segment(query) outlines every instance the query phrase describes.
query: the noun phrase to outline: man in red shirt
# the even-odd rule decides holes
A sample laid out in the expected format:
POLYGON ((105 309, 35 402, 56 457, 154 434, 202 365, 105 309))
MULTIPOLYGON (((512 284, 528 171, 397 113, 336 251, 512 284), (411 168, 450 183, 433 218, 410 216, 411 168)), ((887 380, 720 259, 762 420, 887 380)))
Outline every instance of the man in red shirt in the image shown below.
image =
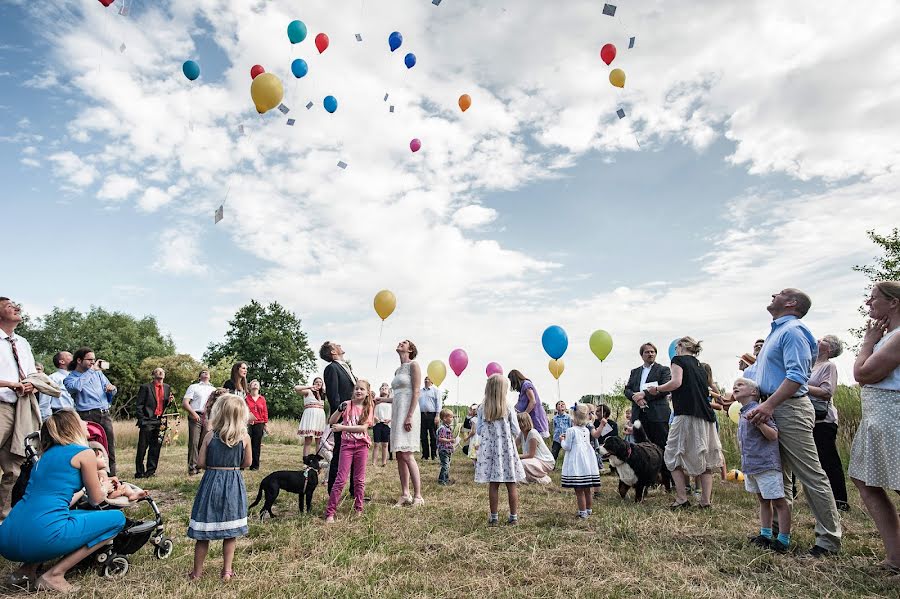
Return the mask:
POLYGON ((160 437, 161 416, 164 412, 167 404, 174 399, 170 386, 164 383, 165 371, 161 368, 155 368, 152 374, 152 381, 141 386, 139 390, 136 405, 137 426, 139 427, 139 434, 136 458, 136 471, 135 478, 148 478, 154 476, 157 468, 162 441, 160 437), (143 463, 146 454, 146 467, 143 463))

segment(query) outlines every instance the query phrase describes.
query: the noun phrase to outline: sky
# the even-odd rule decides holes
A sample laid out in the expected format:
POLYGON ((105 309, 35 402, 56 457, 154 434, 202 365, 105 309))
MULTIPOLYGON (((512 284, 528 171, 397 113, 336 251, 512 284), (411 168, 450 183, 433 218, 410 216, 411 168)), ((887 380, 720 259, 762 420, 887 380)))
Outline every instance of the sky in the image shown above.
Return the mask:
MULTIPOLYGON (((392 378, 398 340, 413 339, 423 366, 463 347, 470 364, 459 380, 451 373, 443 384, 456 404, 480 401, 489 361, 525 372, 548 403, 609 391, 640 363, 638 348, 646 340, 664 350, 674 338, 687 334, 704 341, 701 355, 722 385, 736 378, 737 357, 769 331, 769 296, 789 285, 809 292, 814 305, 806 320, 815 335, 835 334, 851 342, 868 281, 851 267, 871 263, 880 253, 865 231, 887 232, 900 222, 900 37, 900 4, 876 0, 859 9, 842 2, 620 1, 614 18, 602 14, 603 1, 573 0, 565 2, 458 0, 333 1, 117 0, 107 9, 96 0, 2 0, 0 9, 0 205, 18 240, 3 262, 4 290, 35 317, 58 307, 110 309, 155 317, 180 350, 199 358, 208 345, 222 340, 230 317, 251 299, 279 302, 300 317, 315 352, 324 340, 341 342, 357 373, 377 383, 392 378), (258 116, 250 97, 250 68, 257 63, 283 80, 287 116, 276 110, 258 116), (549 373, 540 335, 551 324, 567 330, 566 368, 558 384, 549 373), (373 311, 373 296, 382 288, 397 294, 397 309, 383 324, 373 311), (615 347, 603 364, 587 348, 591 332, 609 331, 615 347), (292 46, 285 31, 294 18, 308 25, 308 39, 292 46), (180 67, 188 58, 201 64, 201 78, 188 82, 180 67), (310 73, 296 80, 289 69, 294 58, 306 59, 310 73), (611 67, 600 61, 600 48, 610 42, 619 50, 611 67), (624 89, 609 85, 612 67, 626 71, 624 89), (403 33, 403 46, 392 54, 387 39, 392 30, 403 33), (331 40, 320 55, 312 40, 321 31, 331 40), (322 109, 327 94, 339 100, 334 115, 322 109), (462 113, 456 99, 469 93, 473 107, 462 113), (403 65, 407 51, 418 57, 413 69, 403 65), (222 204, 225 219, 214 225, 213 213, 222 204), (410 152, 412 138, 421 139, 422 150, 410 152)), ((843 383, 852 383, 852 351, 836 359, 843 383)))

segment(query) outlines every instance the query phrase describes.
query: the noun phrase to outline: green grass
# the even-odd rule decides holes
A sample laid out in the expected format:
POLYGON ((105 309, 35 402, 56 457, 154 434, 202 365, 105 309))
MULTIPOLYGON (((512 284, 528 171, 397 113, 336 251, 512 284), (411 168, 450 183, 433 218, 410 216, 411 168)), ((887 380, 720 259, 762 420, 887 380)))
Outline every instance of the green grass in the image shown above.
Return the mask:
MULTIPOLYGON (((839 556, 816 562, 801 561, 795 554, 773 555, 747 545, 747 535, 757 530, 756 500, 735 483, 715 482, 713 511, 669 512, 670 496, 655 490, 641 506, 618 498, 615 478, 604 476, 603 497, 594 503, 595 514, 587 522, 576 521, 574 496, 558 486, 558 472, 553 473, 553 486, 520 486, 520 526, 486 527, 487 487, 472 483, 472 463, 456 453, 451 474, 458 484, 450 487, 436 486, 437 463, 422 464, 426 507, 391 509, 399 490, 394 462, 368 470, 367 493, 373 497, 360 518, 349 519, 352 501, 343 500, 336 525, 326 526, 320 517, 326 500, 324 484, 316 491, 312 515, 297 515, 297 495, 283 493, 274 507, 278 518, 261 522, 251 515, 250 535, 239 540, 235 564, 238 577, 227 586, 218 581, 222 544, 213 543, 203 580, 192 584, 184 578, 191 567, 193 544, 184 534, 200 477, 187 478, 185 445, 164 446, 158 476, 143 483, 154 495, 165 517, 167 534, 175 538, 175 551, 168 560, 158 561, 146 547, 132 557, 132 567, 123 581, 104 580, 92 572, 70 576, 82 589, 78 597, 246 597, 455 598, 476 596, 529 597, 767 598, 772 597, 846 598, 899 596, 900 590, 874 567, 884 555, 882 545, 854 490, 851 494, 852 513, 842 515, 845 548, 839 556)), ((249 497, 254 498, 261 478, 272 470, 295 468, 300 461, 301 447, 283 442, 296 424, 287 422, 264 441, 261 472, 244 472, 249 497)), ((813 520, 802 497, 795 504, 794 542, 798 553, 814 544, 813 520)), ((125 446, 119 451, 120 473, 127 480, 135 450, 125 446)), ((722 439, 727 444, 730 422, 722 422, 722 439)), ((505 494, 501 489, 501 518, 505 520, 505 494)))

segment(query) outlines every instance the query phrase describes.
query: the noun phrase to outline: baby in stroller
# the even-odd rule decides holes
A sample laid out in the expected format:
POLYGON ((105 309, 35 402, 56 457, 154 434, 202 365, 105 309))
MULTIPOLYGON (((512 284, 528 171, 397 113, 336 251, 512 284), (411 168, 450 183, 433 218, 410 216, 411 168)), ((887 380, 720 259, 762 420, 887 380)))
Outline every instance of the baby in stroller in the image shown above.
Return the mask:
POLYGON ((149 493, 133 484, 121 481, 116 477, 110 477, 108 469, 108 459, 106 450, 102 444, 95 441, 91 441, 88 446, 93 449, 97 458, 99 479, 100 479, 101 486, 106 494, 106 500, 110 505, 119 506, 123 506, 148 496, 149 493))

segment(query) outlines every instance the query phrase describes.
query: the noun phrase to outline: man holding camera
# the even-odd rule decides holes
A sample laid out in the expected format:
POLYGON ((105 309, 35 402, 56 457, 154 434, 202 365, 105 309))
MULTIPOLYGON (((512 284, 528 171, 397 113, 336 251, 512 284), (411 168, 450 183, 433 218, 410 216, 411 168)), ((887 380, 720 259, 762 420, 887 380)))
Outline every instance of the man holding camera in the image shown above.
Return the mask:
POLYGON ((149 478, 155 475, 162 443, 160 436, 161 418, 168 403, 174 400, 174 395, 169 384, 164 384, 165 374, 164 368, 155 368, 152 374, 152 381, 141 386, 139 390, 136 405, 137 426, 139 427, 139 434, 136 457, 136 471, 135 478, 149 478), (146 454, 146 467, 143 463, 146 454))
POLYGON ((116 475, 115 441, 114 436, 113 421, 110 414, 112 399, 118 391, 101 370, 108 368, 108 363, 101 360, 96 360, 93 349, 83 347, 76 350, 68 367, 70 373, 62 382, 73 399, 75 408, 82 420, 100 424, 106 433, 108 449, 109 473, 111 477, 116 475))

